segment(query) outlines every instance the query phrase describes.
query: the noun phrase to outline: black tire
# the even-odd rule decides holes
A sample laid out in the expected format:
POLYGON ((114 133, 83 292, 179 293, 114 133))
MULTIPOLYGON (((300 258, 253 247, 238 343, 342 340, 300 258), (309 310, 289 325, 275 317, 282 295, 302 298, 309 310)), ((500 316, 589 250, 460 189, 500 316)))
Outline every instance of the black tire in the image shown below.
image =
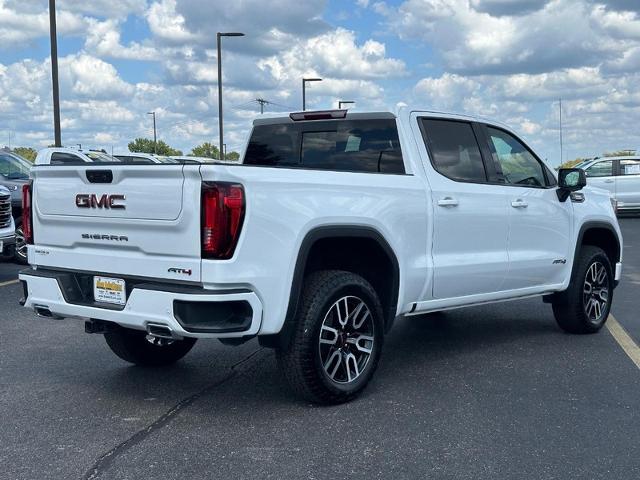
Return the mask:
POLYGON ((295 394, 309 401, 324 404, 337 404, 352 400, 363 390, 375 372, 382 350, 384 334, 382 308, 376 292, 366 280, 355 274, 346 271, 328 270, 313 273, 306 278, 291 340, 287 346, 276 351, 277 360, 286 380, 295 394), (326 339, 328 332, 333 338, 326 339), (327 364, 330 356, 333 360, 327 364))
POLYGON ((566 291, 556 295, 552 303, 555 318, 559 326, 568 333, 581 334, 597 333, 606 322, 612 304, 614 281, 610 260, 602 249, 592 246, 583 246, 578 253, 578 258, 573 271, 569 286, 566 291), (592 277, 595 271, 601 280, 595 282, 595 288, 590 285, 594 283, 592 277), (604 289, 606 289, 606 302, 603 298, 604 289), (593 301, 599 304, 597 309, 593 301))
POLYGON ((165 366, 173 364, 182 358, 191 350, 197 340, 193 338, 185 338, 182 340, 167 340, 149 337, 148 339, 147 332, 121 327, 117 329, 104 334, 106 342, 110 349, 120 358, 126 361, 137 365, 146 366, 165 366))

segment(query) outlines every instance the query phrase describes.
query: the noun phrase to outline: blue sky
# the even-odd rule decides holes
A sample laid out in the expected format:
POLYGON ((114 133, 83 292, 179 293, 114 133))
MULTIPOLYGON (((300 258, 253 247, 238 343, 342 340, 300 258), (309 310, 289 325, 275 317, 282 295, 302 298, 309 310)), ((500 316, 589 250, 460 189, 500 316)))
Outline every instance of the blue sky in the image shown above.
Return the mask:
MULTIPOLYGON (((159 138, 187 152, 202 141, 217 141, 216 31, 244 31, 247 37, 224 39, 224 96, 226 140, 231 149, 241 147, 251 120, 260 112, 254 98, 269 99, 268 111, 284 111, 286 107, 300 108, 300 78, 305 75, 320 76, 325 80, 308 88, 308 103, 311 108, 332 108, 341 99, 356 101, 355 110, 394 110, 402 102, 415 107, 471 113, 495 118, 511 125, 554 165, 560 162, 558 99, 563 98, 565 160, 640 145, 640 3, 636 0, 338 0, 320 1, 288 0, 237 0, 233 2, 204 0, 57 0, 63 132, 64 144, 122 150, 133 137, 150 135, 151 123, 146 111, 157 111, 159 138)), ((39 148, 52 142, 52 115, 49 65, 48 18, 45 0, 0 0, 0 144, 24 145, 39 148)))

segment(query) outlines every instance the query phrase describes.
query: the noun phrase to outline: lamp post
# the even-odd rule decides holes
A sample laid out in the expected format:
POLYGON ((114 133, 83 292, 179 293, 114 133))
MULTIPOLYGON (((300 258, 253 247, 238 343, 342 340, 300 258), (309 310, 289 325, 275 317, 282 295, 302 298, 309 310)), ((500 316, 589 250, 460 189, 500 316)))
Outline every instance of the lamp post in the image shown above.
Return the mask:
POLYGON ((152 115, 153 119, 153 125, 154 143, 154 154, 157 154, 157 142, 156 123, 156 118, 155 111, 154 111, 146 113, 149 115, 152 115))
POLYGON ((303 78, 302 81, 302 110, 305 111, 306 109, 306 83, 309 82, 318 82, 323 80, 320 78, 303 78))
POLYGON ((51 56, 53 103, 54 125, 54 143, 56 147, 61 147, 61 136, 60 117, 59 94, 58 67, 56 21, 56 13, 55 0, 49 0, 50 33, 51 51, 51 56))
POLYGON ((355 101, 339 101, 338 104, 338 109, 341 109, 343 104, 355 104, 355 101))
POLYGON ((219 142, 220 146, 219 155, 221 158, 223 155, 223 117, 222 94, 222 70, 221 47, 221 37, 237 37, 244 36, 244 33, 234 32, 227 32, 225 33, 217 32, 217 51, 218 73, 218 95, 219 117, 219 142))

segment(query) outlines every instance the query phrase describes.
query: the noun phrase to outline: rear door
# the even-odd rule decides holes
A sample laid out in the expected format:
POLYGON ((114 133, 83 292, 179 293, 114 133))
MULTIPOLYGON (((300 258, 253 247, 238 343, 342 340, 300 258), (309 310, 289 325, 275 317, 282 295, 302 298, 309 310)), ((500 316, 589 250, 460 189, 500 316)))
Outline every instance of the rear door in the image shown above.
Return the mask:
POLYGON ((424 156, 433 203, 433 233, 432 255, 434 266, 432 296, 435 300, 502 291, 508 268, 507 242, 508 236, 508 214, 505 193, 499 187, 489 184, 486 168, 473 124, 467 121, 452 119, 421 117, 417 119, 429 156, 424 156))
POLYGON ((620 159, 619 175, 616 178, 616 198, 622 208, 629 208, 636 209, 640 208, 640 159, 620 159))
POLYGON ((198 165, 94 165, 88 166, 40 166, 33 169, 34 183, 33 188, 34 246, 29 247, 29 260, 31 264, 75 270, 164 279, 200 281, 200 174, 198 165))

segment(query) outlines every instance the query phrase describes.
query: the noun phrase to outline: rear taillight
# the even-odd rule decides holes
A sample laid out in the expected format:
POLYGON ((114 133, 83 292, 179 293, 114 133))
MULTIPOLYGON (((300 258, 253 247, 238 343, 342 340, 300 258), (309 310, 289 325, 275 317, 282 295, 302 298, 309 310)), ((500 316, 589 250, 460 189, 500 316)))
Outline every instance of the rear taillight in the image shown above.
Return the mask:
POLYGON ((22 186, 22 226, 25 242, 28 244, 33 244, 32 208, 32 184, 30 182, 22 186))
POLYGON ((244 189, 240 184, 216 182, 217 183, 203 183, 202 190, 202 258, 228 259, 232 257, 239 237, 244 217, 245 207, 244 189))

